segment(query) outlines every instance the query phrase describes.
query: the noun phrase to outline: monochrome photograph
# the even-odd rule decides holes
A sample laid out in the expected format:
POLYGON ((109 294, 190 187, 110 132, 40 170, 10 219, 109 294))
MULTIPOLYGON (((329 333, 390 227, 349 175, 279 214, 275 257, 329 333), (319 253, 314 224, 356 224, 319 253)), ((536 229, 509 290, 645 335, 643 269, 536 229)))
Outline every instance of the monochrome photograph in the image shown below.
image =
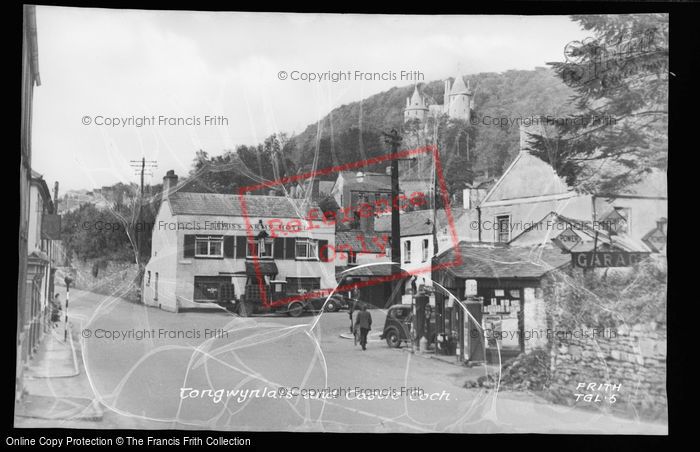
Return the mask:
POLYGON ((22 22, 19 264, 13 434, 5 444, 26 446, 31 428, 37 444, 55 446, 250 446, 243 432, 383 433, 507 433, 627 435, 668 435, 667 367, 669 23, 668 13, 564 14, 333 14, 100 8, 24 5, 22 22), (137 438, 109 436, 112 430, 209 432, 206 440, 186 434, 137 438), (70 436, 41 437, 45 429, 70 429, 70 436), (93 429, 102 437, 80 437, 93 429))

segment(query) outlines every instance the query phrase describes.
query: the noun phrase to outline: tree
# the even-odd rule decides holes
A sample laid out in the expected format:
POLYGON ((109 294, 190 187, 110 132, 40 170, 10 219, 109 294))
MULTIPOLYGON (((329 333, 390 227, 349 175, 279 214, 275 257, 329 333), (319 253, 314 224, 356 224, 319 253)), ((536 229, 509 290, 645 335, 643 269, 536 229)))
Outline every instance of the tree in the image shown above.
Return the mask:
POLYGON ((568 43, 565 50, 566 61, 549 63, 560 78, 576 92, 573 99, 578 114, 562 118, 546 118, 545 122, 555 128, 554 133, 533 134, 529 143, 535 155, 552 164, 556 171, 572 186, 586 192, 613 193, 640 181, 645 174, 657 169, 665 170, 667 166, 668 92, 668 50, 669 28, 667 15, 660 14, 572 16, 586 30, 592 31, 594 36, 581 42, 568 43))

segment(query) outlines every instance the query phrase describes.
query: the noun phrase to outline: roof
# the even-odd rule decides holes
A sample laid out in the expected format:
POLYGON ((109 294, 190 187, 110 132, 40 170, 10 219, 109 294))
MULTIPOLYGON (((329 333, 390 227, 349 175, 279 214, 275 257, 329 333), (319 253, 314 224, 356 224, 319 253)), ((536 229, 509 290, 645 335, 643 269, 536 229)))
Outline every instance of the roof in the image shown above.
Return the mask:
POLYGON ((410 102, 408 107, 407 105, 407 109, 421 109, 425 110, 429 109, 425 105, 421 96, 418 89, 417 84, 411 97, 409 102, 410 102))
POLYGON ((465 84, 462 76, 461 75, 457 75, 453 84, 451 90, 450 94, 459 94, 468 93, 469 90, 465 84))
POLYGON ((625 196, 649 198, 668 198, 668 192, 667 186, 668 180, 668 176, 665 171, 657 170, 652 170, 652 171, 644 175, 639 182, 624 188, 618 192, 613 194, 600 194, 599 197, 608 197, 625 196))
POLYGON ((523 242, 524 247, 531 246, 527 239, 529 233, 538 236, 541 245, 547 244, 566 230, 555 226, 557 222, 566 223, 571 230, 576 232, 581 241, 569 250, 572 251, 588 251, 593 250, 596 234, 598 235, 597 244, 599 250, 602 246, 625 251, 640 252, 648 252, 650 248, 641 241, 623 233, 612 235, 603 228, 593 228, 593 223, 564 216, 553 211, 549 213, 538 222, 534 222, 526 229, 511 240, 508 244, 514 247, 518 247, 518 242, 523 242), (589 240, 584 240, 587 236, 589 240))
MULTIPOLYGON (((425 235, 432 234, 433 230, 433 209, 414 211, 401 213, 400 217, 401 237, 406 236, 425 235)), ((384 232, 391 231, 391 215, 383 215, 376 218, 375 223, 375 231, 380 232, 384 232)), ((436 214, 437 218, 435 219, 438 227, 447 223, 445 210, 439 209, 436 214)))
POLYGON ((573 192, 563 179, 557 175, 553 167, 539 158, 526 151, 521 151, 498 181, 491 189, 482 202, 483 205, 493 202, 543 196, 568 194, 573 192))
MULTIPOLYGON (((244 216, 240 202, 240 196, 233 194, 192 193, 179 191, 171 194, 168 198, 173 215, 206 215, 229 216, 244 216)), ((310 209, 318 206, 303 199, 294 199, 278 196, 244 195, 247 217, 267 217, 290 218, 306 217, 310 209)))
POLYGON ((525 279, 539 278, 548 272, 571 262, 571 255, 557 248, 516 248, 504 246, 484 247, 474 246, 466 242, 460 242, 457 247, 451 248, 435 258, 435 265, 455 261, 457 248, 461 255, 462 265, 446 268, 447 271, 460 278, 471 279, 480 279, 527 278, 525 279))
POLYGON ((384 234, 373 232, 367 232, 356 230, 350 230, 348 231, 336 231, 335 239, 336 243, 336 250, 342 251, 341 246, 345 247, 349 246, 353 252, 372 253, 379 254, 384 252, 388 243, 388 237, 384 234), (384 245, 384 249, 377 245, 377 243, 384 245))

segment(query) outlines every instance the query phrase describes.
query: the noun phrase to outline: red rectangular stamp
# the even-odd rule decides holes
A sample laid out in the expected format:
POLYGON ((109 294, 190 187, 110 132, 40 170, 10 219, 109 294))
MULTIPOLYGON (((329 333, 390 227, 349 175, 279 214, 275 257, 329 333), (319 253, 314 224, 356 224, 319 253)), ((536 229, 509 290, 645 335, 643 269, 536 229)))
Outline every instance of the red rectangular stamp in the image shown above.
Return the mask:
MULTIPOLYGON (((416 275, 426 275, 429 280, 432 271, 460 265, 463 261, 459 251, 457 235, 437 146, 430 145, 401 151, 363 160, 316 170, 240 188, 238 194, 249 243, 253 243, 256 239, 246 200, 246 194, 273 189, 347 171, 354 171, 395 160, 403 160, 422 155, 430 156, 435 169, 436 189, 444 204, 444 216, 451 245, 456 250, 454 260, 433 265, 429 256, 423 256, 424 264, 412 265, 408 268, 399 263, 400 271, 385 271, 397 264, 388 260, 371 264, 358 265, 353 268, 383 266, 386 274, 375 274, 370 279, 354 281, 331 288, 307 290, 301 293, 272 298, 265 288, 265 267, 269 261, 254 254, 250 257, 259 287, 261 303, 268 308, 285 305, 298 301, 326 297, 332 294, 403 279, 416 275)), ((356 241, 361 251, 371 251, 382 257, 390 245, 391 229, 367 234, 367 228, 356 229, 358 223, 362 224, 365 219, 382 215, 388 217, 394 206, 403 211, 428 205, 424 192, 414 192, 408 195, 402 193, 394 199, 380 197, 348 206, 341 206, 335 211, 322 212, 320 208, 315 206, 300 214, 298 218, 286 222, 278 218, 269 218, 262 229, 269 232, 270 237, 275 238, 287 235, 289 231, 312 230, 324 226, 335 226, 336 231, 342 231, 356 241)), ((323 241, 318 252, 325 263, 342 254, 349 257, 352 250, 345 245, 337 245, 323 241)), ((371 192, 371 184, 367 184, 367 190, 371 192)))

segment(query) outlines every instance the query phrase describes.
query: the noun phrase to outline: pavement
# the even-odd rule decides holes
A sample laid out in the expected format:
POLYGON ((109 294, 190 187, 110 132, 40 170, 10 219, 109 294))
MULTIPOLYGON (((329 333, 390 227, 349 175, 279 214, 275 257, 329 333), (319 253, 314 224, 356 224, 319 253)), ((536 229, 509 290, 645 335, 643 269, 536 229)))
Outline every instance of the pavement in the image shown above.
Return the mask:
MULTIPOLYGON (((15 417, 17 427, 48 427, 106 429, 203 429, 243 431, 407 432, 523 432, 538 433, 667 434, 667 424, 645 422, 553 404, 532 394, 464 388, 465 381, 499 370, 490 366, 469 368, 426 355, 409 353, 406 346, 394 350, 378 339, 379 331, 373 331, 366 352, 343 337, 348 331, 347 312, 327 313, 292 318, 282 315, 245 318, 223 311, 171 313, 112 297, 72 290, 69 317, 74 329, 75 349, 80 372, 78 376, 44 378, 43 395, 69 402, 75 396, 97 403, 104 414, 101 419, 15 417)), ((384 310, 371 310, 375 325, 384 325, 384 310)), ((64 413, 61 407, 51 407, 51 413, 64 413)), ((37 362, 36 369, 51 369, 37 362)), ((71 366, 64 364, 62 374, 71 366)))
POLYGON ((16 422, 15 426, 20 427, 29 419, 40 419, 58 422, 65 421, 101 421, 103 413, 99 405, 93 398, 88 397, 91 393, 85 379, 81 377, 81 365, 76 352, 72 329, 68 326, 68 334, 65 334, 65 323, 59 323, 46 334, 37 352, 24 373, 24 395, 15 407, 16 422))

